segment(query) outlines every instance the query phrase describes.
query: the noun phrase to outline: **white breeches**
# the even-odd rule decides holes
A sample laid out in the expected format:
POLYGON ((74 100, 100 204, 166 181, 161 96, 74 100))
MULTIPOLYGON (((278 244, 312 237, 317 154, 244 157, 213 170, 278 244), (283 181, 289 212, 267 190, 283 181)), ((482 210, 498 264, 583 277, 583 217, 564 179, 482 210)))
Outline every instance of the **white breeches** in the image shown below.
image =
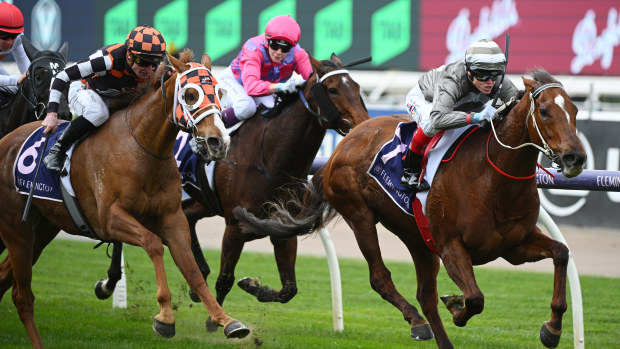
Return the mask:
POLYGON ((419 85, 417 85, 410 90, 406 97, 406 107, 413 120, 416 121, 421 128, 425 135, 431 137, 439 131, 432 127, 430 115, 432 108, 432 102, 427 101, 420 89, 419 85))
POLYGON ((259 96, 249 96, 246 92, 242 84, 235 79, 230 67, 228 67, 219 74, 221 75, 217 77, 220 88, 226 91, 221 101, 223 105, 222 108, 233 107, 236 118, 240 120, 244 120, 253 116, 256 111, 258 105, 262 104, 269 108, 273 107, 274 103, 274 99, 273 95, 259 96))
POLYGON ((68 98, 69 103, 73 110, 76 114, 82 116, 93 124, 94 126, 99 127, 109 119, 109 110, 102 98, 94 91, 88 88, 80 81, 75 81, 70 84, 68 98))

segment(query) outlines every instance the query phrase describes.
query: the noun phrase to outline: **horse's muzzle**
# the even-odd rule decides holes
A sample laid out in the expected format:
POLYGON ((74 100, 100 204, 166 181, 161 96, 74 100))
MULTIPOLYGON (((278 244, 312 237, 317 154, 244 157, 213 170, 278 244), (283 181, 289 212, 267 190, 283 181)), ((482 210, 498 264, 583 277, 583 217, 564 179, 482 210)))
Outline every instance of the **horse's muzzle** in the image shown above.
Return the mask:
POLYGON ((564 176, 568 178, 576 177, 581 173, 586 162, 587 157, 585 152, 581 151, 575 151, 562 154, 558 154, 561 169, 564 176))

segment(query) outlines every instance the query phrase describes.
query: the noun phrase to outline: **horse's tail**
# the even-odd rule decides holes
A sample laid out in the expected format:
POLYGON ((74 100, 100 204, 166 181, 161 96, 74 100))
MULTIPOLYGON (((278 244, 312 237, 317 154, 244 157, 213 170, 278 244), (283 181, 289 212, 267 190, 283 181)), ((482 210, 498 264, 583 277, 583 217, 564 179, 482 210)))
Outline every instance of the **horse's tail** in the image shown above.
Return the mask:
POLYGON ((260 219, 242 207, 235 207, 233 211, 234 217, 239 220, 242 232, 277 237, 289 237, 309 234, 328 224, 337 214, 325 198, 322 181, 323 177, 323 167, 317 171, 310 181, 297 189, 288 191, 286 195, 278 201, 266 203, 270 213, 267 219, 260 219))

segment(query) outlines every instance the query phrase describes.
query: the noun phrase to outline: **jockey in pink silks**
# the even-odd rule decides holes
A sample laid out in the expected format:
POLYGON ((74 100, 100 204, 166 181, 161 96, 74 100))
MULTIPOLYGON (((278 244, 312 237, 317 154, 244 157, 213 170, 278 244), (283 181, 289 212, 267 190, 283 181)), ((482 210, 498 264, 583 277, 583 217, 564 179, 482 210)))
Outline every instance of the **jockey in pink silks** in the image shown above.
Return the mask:
POLYGON ((267 108, 273 107, 274 103, 273 94, 278 92, 295 93, 299 87, 313 72, 308 53, 298 44, 301 34, 300 25, 289 15, 281 15, 273 18, 267 23, 264 34, 253 37, 246 41, 238 55, 218 78, 220 87, 227 91, 222 100, 225 109, 221 113, 227 128, 254 115, 258 105, 262 104, 267 108), (290 79, 294 72, 298 73, 304 80, 296 80, 290 79))

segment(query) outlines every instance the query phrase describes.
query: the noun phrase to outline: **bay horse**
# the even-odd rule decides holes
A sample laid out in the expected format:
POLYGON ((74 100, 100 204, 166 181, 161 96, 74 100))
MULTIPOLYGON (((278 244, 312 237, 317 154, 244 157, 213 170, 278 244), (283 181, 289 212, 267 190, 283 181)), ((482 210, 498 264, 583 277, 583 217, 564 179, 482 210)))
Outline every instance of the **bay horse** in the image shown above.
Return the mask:
MULTIPOLYGON (((168 67, 161 64, 155 75, 161 76, 161 82, 154 79, 148 92, 126 108, 114 112, 105 124, 76 146, 73 153, 70 172, 72 185, 83 212, 99 240, 121 242, 142 247, 153 262, 157 281, 156 297, 161 311, 154 317, 153 328, 162 337, 172 337, 175 333, 175 321, 163 263, 164 245, 168 247, 174 261, 191 288, 197 292, 214 323, 225 328, 224 333, 228 338, 245 337, 250 330, 240 322, 230 317, 215 300, 190 253, 189 227, 181 207, 180 177, 172 151, 179 127, 192 133, 198 144, 202 154, 207 153, 212 160, 220 160, 226 156, 229 145, 229 137, 221 119, 219 103, 213 103, 215 79, 210 74, 211 61, 207 54, 203 55, 202 64, 192 63, 193 53, 188 50, 181 55, 180 60, 168 55, 168 59, 175 71, 171 74, 167 73, 168 67), (197 103, 204 100, 212 103, 197 103)), ((34 347, 42 349, 43 345, 34 320, 34 296, 31 288, 32 268, 44 248, 61 230, 74 235, 86 235, 72 221, 65 206, 60 202, 34 198, 27 220, 22 223, 19 218, 27 197, 14 190, 13 166, 23 141, 42 124, 38 121, 19 127, 0 141, 0 151, 3 155, 0 176, 0 237, 8 249, 8 256, 0 265, 0 297, 12 286, 12 299, 34 347)))
POLYGON ((515 265, 552 257, 554 265, 554 289, 551 304, 551 319, 543 324, 539 337, 545 347, 555 347, 559 343, 562 327, 562 317, 567 308, 566 297, 566 272, 570 252, 565 245, 546 236, 536 225, 540 205, 535 176, 539 148, 556 163, 566 177, 574 177, 582 172, 586 156, 576 132, 577 108, 559 83, 541 67, 530 71, 532 77, 522 77, 525 87, 524 96, 495 128, 495 133, 478 128, 463 142, 451 161, 442 163, 437 170, 427 199, 426 210, 431 235, 434 240, 436 253, 425 242, 412 216, 401 210, 368 173, 375 153, 393 138, 398 124, 412 121, 408 116, 379 116, 358 126, 340 142, 327 162, 310 181, 304 193, 296 193, 283 203, 273 203, 274 212, 268 220, 259 220, 241 206, 233 211, 246 232, 279 237, 307 234, 325 225, 339 213, 354 232, 358 245, 369 266, 371 287, 385 299, 401 311, 411 328, 411 338, 421 340, 435 338, 439 348, 453 348, 438 312, 437 278, 441 259, 449 276, 465 294, 442 298, 453 317, 453 324, 464 327, 471 317, 483 311, 484 297, 475 280, 473 265, 481 265, 501 257, 515 265), (417 299, 428 322, 396 289, 382 259, 375 225, 379 222, 397 236, 407 247, 415 265, 417 280, 417 299), (524 144, 536 146, 519 147, 524 144))
MULTIPOLYGON (((184 202, 184 211, 189 222, 192 235, 192 250, 205 279, 210 271, 197 239, 195 225, 199 219, 217 215, 225 217, 226 226, 222 242, 220 271, 216 283, 217 301, 221 306, 235 281, 235 270, 245 243, 265 236, 254 234, 242 234, 237 219, 231 214, 234 207, 241 206, 261 217, 267 216, 262 203, 276 199, 292 188, 300 186, 300 180, 306 181, 312 164, 326 134, 326 129, 333 129, 342 135, 346 134, 351 128, 370 118, 361 97, 359 84, 352 79, 346 68, 367 61, 363 59, 343 65, 338 56, 333 53, 329 60, 320 61, 310 56, 314 72, 297 95, 281 96, 287 100, 282 103, 280 110, 266 117, 259 112, 245 122, 231 137, 231 149, 226 159, 215 164, 214 179, 221 210, 214 208, 212 203, 206 201, 204 193, 210 191, 208 184, 199 190, 191 187, 185 189, 194 201, 184 202)), ((279 291, 261 284, 258 278, 242 278, 237 285, 261 301, 287 303, 297 294, 295 267, 298 242, 296 237, 271 238, 282 287, 279 291)), ((121 276, 120 261, 121 249, 115 244, 112 255, 112 261, 106 280, 99 280, 94 291, 100 299, 109 297, 121 276)), ((208 330, 215 329, 207 323, 208 330)), ((198 168, 205 167, 203 162, 198 168)))

